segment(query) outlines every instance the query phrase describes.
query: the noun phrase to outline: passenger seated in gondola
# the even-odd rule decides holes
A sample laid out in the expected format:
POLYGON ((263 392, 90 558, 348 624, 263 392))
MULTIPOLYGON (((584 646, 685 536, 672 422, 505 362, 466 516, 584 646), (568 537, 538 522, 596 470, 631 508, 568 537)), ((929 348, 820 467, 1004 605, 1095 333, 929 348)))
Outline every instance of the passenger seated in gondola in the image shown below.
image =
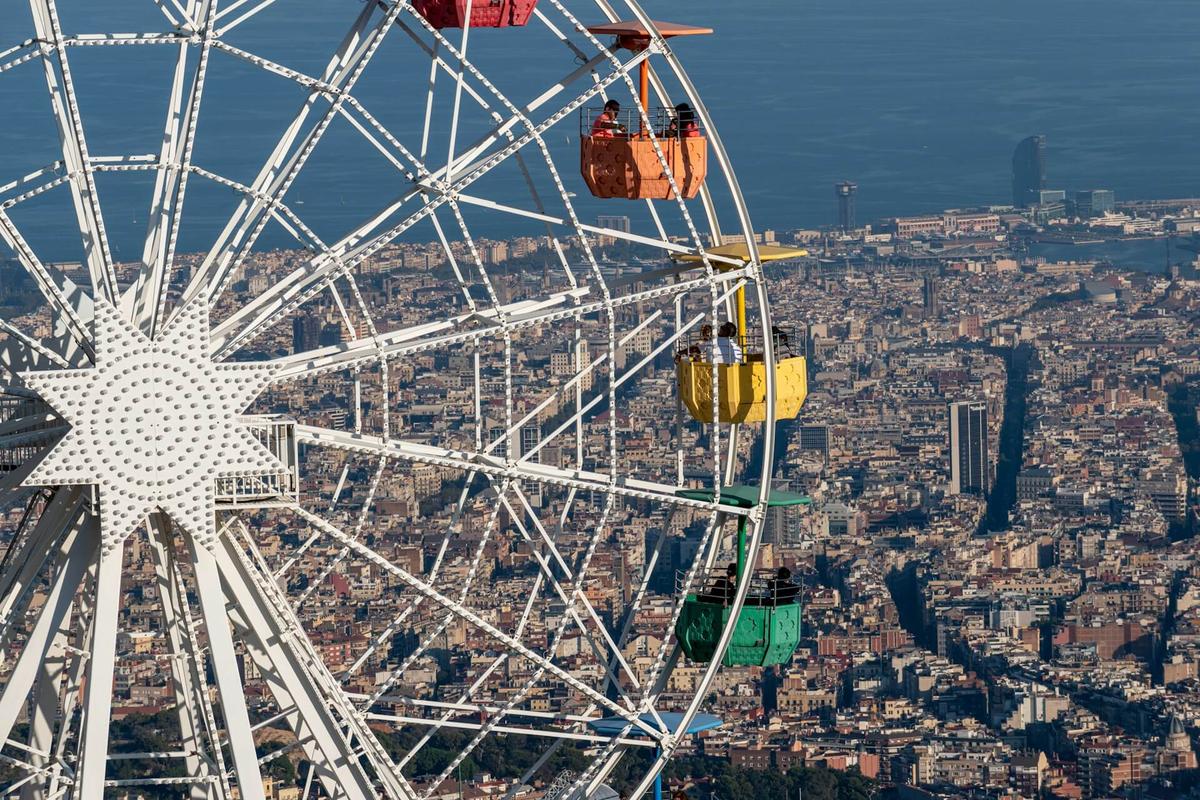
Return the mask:
POLYGON ((730 604, 735 596, 737 580, 737 565, 732 563, 727 566, 725 575, 718 578, 702 597, 705 602, 720 603, 724 605, 730 604))
POLYGON ((694 344, 689 347, 689 355, 692 361, 702 361, 704 356, 704 350, 708 348, 713 338, 713 330, 712 325, 707 323, 702 326, 698 344, 694 344))
POLYGON ((705 350, 709 347, 712 340, 712 326, 708 324, 704 324, 701 329, 698 342, 687 345, 678 350, 675 355, 675 362, 678 363, 684 360, 695 362, 700 362, 704 360, 705 350))
POLYGON ((627 134, 627 128, 618 121, 620 110, 620 105, 618 101, 610 98, 605 104, 602 113, 593 121, 591 132, 592 138, 614 138, 619 135, 623 136, 627 134))
POLYGON ((673 108, 675 113, 668 126, 660 135, 666 138, 692 138, 701 136, 699 126, 695 120, 695 113, 687 103, 680 103, 673 108))
POLYGON ((718 337, 713 348, 713 363, 722 364, 731 364, 742 363, 742 350, 736 339, 738 332, 737 326, 732 322, 723 322, 718 331, 718 337))
POLYGON ((782 567, 777 570, 776 576, 770 581, 770 595, 773 606, 794 604, 799 594, 799 586, 791 580, 791 571, 782 567))

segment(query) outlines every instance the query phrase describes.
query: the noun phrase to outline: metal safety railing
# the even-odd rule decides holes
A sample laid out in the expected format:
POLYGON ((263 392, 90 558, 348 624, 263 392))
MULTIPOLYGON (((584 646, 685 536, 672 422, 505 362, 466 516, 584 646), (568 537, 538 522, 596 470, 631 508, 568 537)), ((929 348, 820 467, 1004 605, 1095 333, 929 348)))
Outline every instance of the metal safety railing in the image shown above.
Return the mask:
POLYGON ((0 396, 0 424, 47 415, 46 419, 21 426, 19 431, 5 437, 6 443, 0 446, 0 473, 10 472, 27 463, 57 436, 64 423, 54 417, 52 408, 39 398, 5 393, 0 396))
POLYGON ((250 417, 245 423, 251 432, 281 463, 282 470, 246 476, 219 478, 216 483, 216 501, 223 505, 240 507, 269 505, 299 501, 298 451, 294 421, 272 416, 250 417))
MULTIPOLYGON (((624 108, 613 114, 607 114, 602 107, 580 108, 579 115, 580 134, 613 137, 635 137, 647 135, 641 115, 636 108, 624 108)), ((647 109, 650 126, 658 138, 668 139, 701 137, 705 135, 705 130, 699 118, 688 109, 678 110, 671 107, 652 107, 647 109)))
MULTIPOLYGON (((715 328, 710 324, 706 324, 692 329, 678 340, 675 361, 687 360, 701 362, 709 362, 716 348, 721 347, 720 338, 721 324, 715 328)), ((807 338, 792 326, 772 326, 772 342, 776 361, 807 355, 807 338)), ((744 361, 761 361, 764 351, 762 330, 756 329, 743 334, 739 332, 727 338, 735 344, 744 361)))
MULTIPOLYGON (((759 569, 742 576, 751 582, 744 605, 755 607, 771 607, 799 602, 801 587, 789 578, 781 579, 776 570, 759 569)), ((736 581, 730 584, 728 567, 718 567, 697 576, 693 585, 693 592, 699 601, 725 605, 731 604, 736 590, 736 581)), ((675 590, 677 595, 684 593, 686 586, 686 573, 677 570, 675 577, 675 590)))

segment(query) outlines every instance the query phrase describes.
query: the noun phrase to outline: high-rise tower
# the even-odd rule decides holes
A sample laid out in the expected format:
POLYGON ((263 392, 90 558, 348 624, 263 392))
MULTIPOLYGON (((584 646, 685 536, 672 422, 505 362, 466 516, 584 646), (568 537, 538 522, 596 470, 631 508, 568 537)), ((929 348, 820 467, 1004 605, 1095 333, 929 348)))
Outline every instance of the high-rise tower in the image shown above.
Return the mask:
POLYGON ((857 189, 857 184, 849 181, 843 181, 835 184, 835 190, 838 202, 838 226, 841 231, 846 232, 855 229, 855 196, 857 189))
POLYGON ((1035 135, 1026 138, 1019 143, 1014 151, 1012 159, 1012 175, 1013 205, 1019 208, 1025 208, 1038 203, 1040 197, 1039 192, 1046 187, 1046 137, 1042 135, 1035 135))
POLYGON ((990 466, 988 446, 987 408, 984 402, 958 402, 949 404, 950 451, 951 481, 950 494, 975 494, 987 496, 990 490, 990 466))
POLYGON ((937 279, 931 274, 927 273, 923 279, 923 304, 926 318, 933 318, 938 316, 940 311, 939 306, 937 279))
POLYGON ((292 323, 293 353, 301 352, 318 346, 321 330, 321 324, 319 318, 313 313, 308 313, 294 317, 292 323))

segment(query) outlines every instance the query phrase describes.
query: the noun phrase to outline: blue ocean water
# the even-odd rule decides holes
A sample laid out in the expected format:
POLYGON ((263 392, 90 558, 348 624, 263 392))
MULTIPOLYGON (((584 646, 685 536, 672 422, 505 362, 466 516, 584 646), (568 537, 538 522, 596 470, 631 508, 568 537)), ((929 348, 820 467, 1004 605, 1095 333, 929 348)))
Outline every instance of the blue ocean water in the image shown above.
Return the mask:
MULTIPOLYGON (((1200 196, 1200 60, 1193 35, 1200 23, 1200 3, 1190 0, 1130 3, 1125 0, 1025 0, 972 4, 942 0, 765 0, 752 4, 696 0, 647 0, 645 7, 655 18, 713 26, 717 34, 678 42, 676 47, 721 132, 758 228, 829 225, 834 214, 833 183, 844 178, 858 182, 858 220, 1009 200, 1009 156, 1016 141, 1034 132, 1048 136, 1050 185, 1066 188, 1108 187, 1125 197, 1200 196)), ((73 47, 70 60, 92 153, 157 152, 174 54, 169 47, 73 47)), ((240 181, 250 182, 303 95, 297 87, 221 52, 211 62, 194 162, 240 181)), ((324 238, 335 238, 404 189, 406 182, 345 123, 338 122, 319 147, 287 199, 324 238)), ((310 73, 318 73, 360 5, 358 0, 284 0, 230 35, 229 41, 310 73)), ((55 160, 57 143, 40 65, 31 62, 0 75, 0 184, 55 160)), ((367 107, 415 149, 418 143, 428 61, 400 34, 382 50, 355 90, 367 107)), ((472 52, 500 88, 526 99, 574 67, 569 54, 542 32, 482 31, 473 34, 472 52)), ((111 238, 118 258, 137 258, 153 179, 151 173, 111 173, 98 176, 111 238)), ((64 30, 162 30, 162 18, 149 0, 59 0, 64 30)), ((57 191, 14 208, 13 217, 47 259, 78 258, 68 201, 57 191)), ((199 250, 210 244, 238 198, 228 189, 193 180, 181 250, 199 250)), ((585 193, 574 167, 574 122, 568 119, 546 139, 571 190, 585 193)), ((32 34, 27 7, 11 3, 0 6, 0 51, 32 34)), ((497 199, 522 188, 519 174, 511 170, 489 177, 480 189, 497 199)), ((506 218, 479 218, 479 233, 496 236, 527 231, 500 227, 506 218)), ((487 127, 487 116, 476 113, 465 122, 464 142, 487 127)), ((264 245, 287 244, 283 231, 272 227, 262 239, 264 245)), ((582 215, 614 210, 581 197, 582 215)), ((414 229, 413 238, 433 239, 432 230, 414 229)), ((434 135, 432 148, 446 148, 445 135, 434 135)))

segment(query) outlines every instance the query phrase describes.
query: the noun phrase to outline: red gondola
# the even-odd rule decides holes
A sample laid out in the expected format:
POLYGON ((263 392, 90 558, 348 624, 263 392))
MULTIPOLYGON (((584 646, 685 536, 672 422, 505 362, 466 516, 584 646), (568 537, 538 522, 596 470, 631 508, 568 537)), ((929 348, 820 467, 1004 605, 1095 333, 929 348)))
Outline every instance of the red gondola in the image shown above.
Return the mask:
MULTIPOLYGON (((470 11, 470 28, 488 27, 495 28, 526 25, 537 3, 537 0, 472 0, 470 11)), ((435 29, 461 28, 467 16, 467 0, 414 0, 413 6, 435 29)))

